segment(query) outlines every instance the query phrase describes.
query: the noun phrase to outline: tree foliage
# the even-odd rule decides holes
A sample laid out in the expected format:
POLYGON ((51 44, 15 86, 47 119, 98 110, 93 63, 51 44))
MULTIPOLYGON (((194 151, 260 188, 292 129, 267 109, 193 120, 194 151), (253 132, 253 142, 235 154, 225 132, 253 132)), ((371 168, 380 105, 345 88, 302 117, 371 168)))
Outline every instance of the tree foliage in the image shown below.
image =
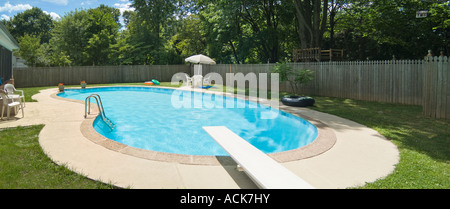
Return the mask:
POLYGON ((21 57, 26 60, 26 65, 33 66, 37 66, 41 65, 42 56, 40 55, 42 54, 40 42, 40 37, 35 35, 30 35, 26 34, 19 39, 21 49, 17 54, 21 57))
POLYGON ((288 81, 291 87, 292 93, 297 94, 301 93, 299 92, 298 92, 300 84, 305 84, 313 80, 314 76, 314 72, 308 69, 294 70, 293 67, 286 62, 281 62, 283 63, 277 63, 273 68, 271 72, 274 73, 278 73, 281 82, 288 81))
POLYGON ((147 64, 167 64, 168 57, 167 55, 168 51, 164 50, 167 39, 165 32, 170 28, 175 17, 174 16, 177 10, 177 5, 178 1, 172 0, 134 0, 131 5, 136 9, 134 13, 129 13, 127 29, 128 30, 126 39, 129 46, 128 49, 134 56, 134 60, 127 59, 127 63, 136 64, 140 63, 147 64))
POLYGON ((40 43, 48 43, 51 37, 51 31, 54 26, 53 21, 50 15, 46 14, 39 8, 33 6, 33 8, 17 14, 9 21, 4 20, 3 22, 12 35, 18 39, 26 34, 30 35, 39 36, 40 38, 40 43))
MULTIPOLYGON (((360 60, 371 59, 392 59, 394 55, 398 59, 416 59, 421 58, 426 55, 427 50, 431 49, 435 52, 443 51, 448 54, 448 45, 442 44, 449 41, 448 27, 446 30, 439 31, 432 28, 443 19, 438 18, 439 14, 431 12, 426 18, 416 18, 416 11, 432 11, 433 5, 436 4, 431 1, 401 0, 403 1, 384 1, 355 1, 337 16, 343 19, 338 23, 337 30, 338 36, 337 45, 342 48, 346 49, 348 58, 360 60)), ((443 10, 450 11, 448 3, 443 10)))
POLYGON ((38 8, 33 8, 17 15, 10 20, 2 20, 22 47, 21 56, 27 59, 31 65, 44 66, 79 65, 110 65, 181 64, 186 57, 196 54, 205 54, 215 59, 217 63, 273 63, 292 58, 292 50, 301 48, 344 49, 346 60, 387 59, 421 59, 430 48, 436 56, 442 51, 444 55, 449 55, 450 35, 450 1, 431 0, 427 1, 413 0, 387 1, 349 0, 290 0, 284 1, 262 0, 238 0, 234 1, 216 0, 130 0, 134 11, 126 11, 122 13, 117 9, 103 5, 93 9, 71 11, 59 20, 53 20, 38 8), (416 18, 416 11, 428 11, 427 18, 416 18), (124 20, 124 26, 120 25, 119 20, 120 15, 124 20), (31 43, 38 38, 40 43, 31 43))

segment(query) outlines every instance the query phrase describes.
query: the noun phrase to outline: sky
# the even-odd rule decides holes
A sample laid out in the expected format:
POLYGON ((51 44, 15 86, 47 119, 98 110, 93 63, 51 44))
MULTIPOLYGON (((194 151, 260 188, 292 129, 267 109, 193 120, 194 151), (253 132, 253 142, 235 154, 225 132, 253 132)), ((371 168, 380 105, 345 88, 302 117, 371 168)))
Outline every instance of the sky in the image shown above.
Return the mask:
POLYGON ((33 7, 37 7, 46 13, 51 15, 53 19, 57 20, 59 18, 63 17, 67 13, 76 9, 86 9, 95 8, 102 4, 115 8, 120 9, 121 13, 126 10, 133 10, 130 6, 131 4, 129 0, 0 0, 0 19, 7 19, 11 18, 15 15, 33 7))

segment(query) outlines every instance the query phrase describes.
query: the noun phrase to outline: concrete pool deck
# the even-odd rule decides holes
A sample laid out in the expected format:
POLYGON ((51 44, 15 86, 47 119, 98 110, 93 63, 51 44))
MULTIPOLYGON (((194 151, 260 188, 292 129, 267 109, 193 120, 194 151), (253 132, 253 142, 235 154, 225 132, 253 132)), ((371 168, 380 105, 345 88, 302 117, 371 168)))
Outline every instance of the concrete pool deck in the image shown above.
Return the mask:
MULTIPOLYGON (((57 92, 57 88, 44 90, 32 97, 39 102, 27 103, 25 110, 25 117, 21 119, 21 113, 18 114, 18 118, 14 120, 0 121, 0 128, 44 124, 45 126, 39 135, 39 142, 45 153, 56 163, 65 165, 72 170, 93 179, 116 185, 120 187, 159 189, 157 188, 219 189, 257 188, 244 172, 237 171, 236 166, 227 163, 216 165, 199 165, 168 162, 146 159, 121 153, 104 147, 90 140, 83 135, 81 128, 84 118, 84 104, 58 99, 51 96, 57 92)), ((332 115, 315 111, 305 108, 294 108, 296 112, 319 121, 332 129, 336 137, 336 142, 329 150, 319 155, 303 159, 280 163, 316 188, 323 188, 330 189, 360 186, 384 177, 393 172, 399 160, 399 153, 395 145, 377 132, 360 124, 332 115)))

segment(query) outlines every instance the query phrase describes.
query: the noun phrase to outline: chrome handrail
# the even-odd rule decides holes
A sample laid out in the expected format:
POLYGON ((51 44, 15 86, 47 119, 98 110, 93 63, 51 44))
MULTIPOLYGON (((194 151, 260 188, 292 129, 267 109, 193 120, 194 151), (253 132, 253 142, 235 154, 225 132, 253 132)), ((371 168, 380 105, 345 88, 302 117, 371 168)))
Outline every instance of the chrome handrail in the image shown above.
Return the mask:
POLYGON ((107 118, 105 113, 100 95, 96 94, 92 94, 85 99, 85 113, 84 117, 87 118, 87 115, 90 114, 90 110, 91 98, 94 98, 96 101, 99 112, 99 114, 104 122, 106 123, 111 130, 112 131, 117 126, 108 118, 107 118))

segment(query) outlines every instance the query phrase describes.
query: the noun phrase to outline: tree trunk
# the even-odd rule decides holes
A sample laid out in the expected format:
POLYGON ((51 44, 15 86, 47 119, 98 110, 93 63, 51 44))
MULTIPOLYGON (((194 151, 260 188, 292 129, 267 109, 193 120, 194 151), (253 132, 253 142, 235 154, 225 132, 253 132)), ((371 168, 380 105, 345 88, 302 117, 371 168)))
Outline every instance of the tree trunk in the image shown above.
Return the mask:
POLYGON ((335 18, 334 20, 335 16, 335 12, 332 10, 330 14, 330 41, 329 45, 331 50, 334 46, 334 38, 335 32, 334 34, 335 18))
POLYGON ((327 20, 328 2, 327 0, 323 0, 323 6, 322 4, 322 0, 293 0, 293 4, 296 12, 296 17, 298 25, 298 31, 301 49, 321 47, 324 32, 326 28, 327 20))
POLYGON ((334 36, 335 34, 334 29, 336 21, 335 19, 336 13, 337 8, 334 0, 331 0, 331 5, 329 21, 330 27, 330 40, 329 47, 331 50, 334 46, 334 36))
POLYGON ((313 36, 314 34, 313 41, 313 48, 320 46, 320 13, 321 9, 320 8, 321 4, 321 0, 314 0, 313 5, 314 10, 313 11, 313 36))
POLYGON ((311 26, 311 22, 306 19, 307 17, 310 21, 311 10, 310 9, 310 2, 303 2, 300 0, 293 0, 293 4, 296 11, 296 16, 298 24, 298 31, 300 43, 302 49, 309 48, 313 46, 313 42, 312 38, 313 36, 313 32, 311 26))
POLYGON ((321 47, 322 45, 323 35, 325 32, 327 24, 328 14, 328 0, 323 0, 322 17, 322 21, 321 23, 319 37, 319 41, 318 46, 321 47))
POLYGON ((237 55, 236 50, 232 41, 230 39, 229 41, 230 45, 232 49, 234 56, 236 60, 237 64, 240 64, 240 62, 237 55))

